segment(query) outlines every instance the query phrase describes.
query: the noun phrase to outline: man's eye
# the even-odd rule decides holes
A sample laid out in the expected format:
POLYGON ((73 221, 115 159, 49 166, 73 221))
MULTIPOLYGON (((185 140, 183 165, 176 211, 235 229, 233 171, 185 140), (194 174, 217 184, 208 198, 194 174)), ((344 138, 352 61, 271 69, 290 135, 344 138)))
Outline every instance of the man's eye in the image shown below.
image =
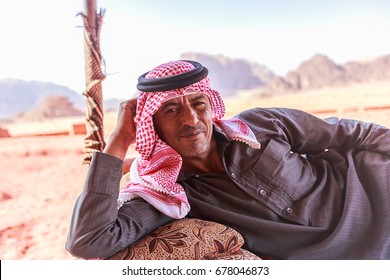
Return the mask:
POLYGON ((199 107, 204 105, 207 103, 203 102, 197 102, 192 106, 197 107, 199 107))
POLYGON ((177 111, 177 109, 175 108, 169 108, 171 109, 167 109, 166 112, 167 113, 173 113, 177 111))

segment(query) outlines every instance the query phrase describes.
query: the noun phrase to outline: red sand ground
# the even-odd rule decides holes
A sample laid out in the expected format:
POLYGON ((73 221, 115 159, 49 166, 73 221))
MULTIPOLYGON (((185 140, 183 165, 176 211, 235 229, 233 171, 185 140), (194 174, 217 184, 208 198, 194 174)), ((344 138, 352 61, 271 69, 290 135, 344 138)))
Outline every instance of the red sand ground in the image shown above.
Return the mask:
POLYGON ((0 182, 0 214, 1 218, 0 229, 0 259, 73 259, 64 248, 67 233, 73 204, 82 187, 88 166, 82 164, 82 137, 62 136, 46 137, 8 138, 0 139, 0 182))

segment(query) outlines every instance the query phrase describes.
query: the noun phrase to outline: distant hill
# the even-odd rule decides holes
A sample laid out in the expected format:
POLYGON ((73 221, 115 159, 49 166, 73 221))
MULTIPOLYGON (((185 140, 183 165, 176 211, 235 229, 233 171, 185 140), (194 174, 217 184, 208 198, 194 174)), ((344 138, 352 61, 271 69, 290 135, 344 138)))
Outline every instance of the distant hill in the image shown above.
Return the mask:
MULTIPOLYGON (((276 75, 264 65, 241 59, 234 59, 221 55, 211 55, 200 53, 185 53, 181 55, 181 59, 196 60, 208 68, 212 87, 220 92, 224 96, 235 95, 241 90, 253 90, 254 94, 265 94, 272 95, 284 92, 298 92, 303 90, 368 82, 390 80, 390 55, 384 55, 368 61, 353 61, 342 64, 337 64, 324 54, 317 54, 300 64, 297 69, 288 73, 284 77, 276 75)), ((76 107, 85 109, 85 97, 65 86, 50 83, 34 81, 27 81, 12 79, 2 79, 0 83, 0 119, 11 118, 33 109, 43 100, 49 96, 65 96, 76 107)), ((120 99, 104 99, 103 104, 104 111, 118 110, 120 99)))
POLYGON ((241 59, 233 59, 223 55, 209 55, 201 53, 185 53, 179 58, 189 60, 194 60, 199 62, 209 70, 209 76, 212 88, 218 90, 222 96, 232 95, 236 93, 240 90, 246 90, 265 86, 269 81, 275 77, 274 73, 266 67, 260 64, 241 59))
MULTIPOLYGON (((68 87, 48 82, 34 81, 27 81, 16 79, 0 79, 0 119, 9 119, 32 110, 36 107, 49 96, 63 96, 76 107, 82 108, 85 111, 85 97, 80 93, 78 93, 68 87)), ((106 99, 103 105, 104 110, 115 110, 119 107, 120 100, 114 99, 106 99)))
POLYGON ((17 117, 18 119, 22 119, 30 121, 37 121, 54 118, 60 117, 77 116, 85 116, 85 109, 82 107, 74 105, 66 96, 53 95, 49 95, 40 101, 37 106, 25 112, 18 114, 17 117))
POLYGON ((335 86, 346 85, 351 83, 355 83, 390 80, 390 55, 381 56, 369 61, 354 61, 343 64, 337 64, 328 57, 321 54, 316 54, 310 59, 301 63, 297 69, 288 73, 285 77, 275 77, 267 86, 267 90, 274 93, 276 92, 297 91, 309 89, 318 88, 329 86, 335 86))
POLYGON ((26 111, 30 110, 36 106, 37 106, 40 101, 51 95, 61 96, 65 96, 73 103, 79 106, 85 106, 85 98, 81 95, 67 87, 52 83, 35 81, 26 81, 14 79, 2 79, 0 82, 0 118, 9 118, 26 111))
MULTIPOLYGON (((112 99, 104 99, 103 102, 103 108, 105 112, 108 112, 117 111, 121 102, 125 100, 114 98, 110 98, 112 99)), ((104 93, 103 94, 104 96, 104 93)))

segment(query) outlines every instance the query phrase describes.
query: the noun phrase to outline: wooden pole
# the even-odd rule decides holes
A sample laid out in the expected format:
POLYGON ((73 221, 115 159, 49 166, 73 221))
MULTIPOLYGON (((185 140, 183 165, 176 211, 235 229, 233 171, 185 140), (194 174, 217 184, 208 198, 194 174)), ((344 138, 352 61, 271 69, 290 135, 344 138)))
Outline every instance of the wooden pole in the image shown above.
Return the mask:
POLYGON ((97 15, 97 1, 95 0, 86 0, 84 1, 86 16, 87 16, 87 20, 90 28, 93 33, 94 36, 97 36, 97 19, 96 21, 97 15))
POLYGON ((86 85, 86 89, 84 93, 86 97, 86 106, 87 110, 86 115, 86 124, 87 132, 84 144, 84 163, 90 163, 91 158, 94 151, 102 151, 105 145, 104 137, 103 118, 103 106, 102 81, 106 78, 101 68, 101 56, 100 52, 99 39, 103 16, 103 12, 102 9, 98 15, 97 10, 97 5, 96 0, 85 0, 84 2, 85 13, 83 14, 85 42, 84 46, 85 52, 85 63, 86 85))

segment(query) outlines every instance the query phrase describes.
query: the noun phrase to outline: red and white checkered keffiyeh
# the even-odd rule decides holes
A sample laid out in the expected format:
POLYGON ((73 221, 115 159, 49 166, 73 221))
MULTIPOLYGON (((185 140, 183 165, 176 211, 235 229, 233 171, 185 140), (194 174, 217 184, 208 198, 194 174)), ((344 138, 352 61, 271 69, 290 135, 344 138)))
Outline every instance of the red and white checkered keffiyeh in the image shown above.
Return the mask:
MULTIPOLYGON (((239 119, 221 120, 223 118, 225 111, 223 100, 218 92, 210 88, 210 83, 208 77, 200 81, 183 88, 166 91, 156 92, 139 92, 137 103, 136 122, 136 149, 139 155, 132 164, 130 172, 131 180, 121 191, 118 198, 119 207, 126 201, 130 200, 138 196, 141 197, 163 213, 174 218, 182 218, 186 216, 190 208, 185 192, 182 186, 176 182, 182 163, 182 158, 176 151, 160 139, 155 130, 153 124, 153 116, 167 98, 178 97, 184 95, 189 91, 201 92, 205 94, 209 97, 213 114, 213 123, 223 131, 230 139, 244 142, 255 148, 259 148, 260 146, 253 133, 248 126, 239 119)), ((149 72, 145 78, 161 78, 185 73, 196 68, 191 63, 184 61, 174 61, 160 65, 149 72)))

